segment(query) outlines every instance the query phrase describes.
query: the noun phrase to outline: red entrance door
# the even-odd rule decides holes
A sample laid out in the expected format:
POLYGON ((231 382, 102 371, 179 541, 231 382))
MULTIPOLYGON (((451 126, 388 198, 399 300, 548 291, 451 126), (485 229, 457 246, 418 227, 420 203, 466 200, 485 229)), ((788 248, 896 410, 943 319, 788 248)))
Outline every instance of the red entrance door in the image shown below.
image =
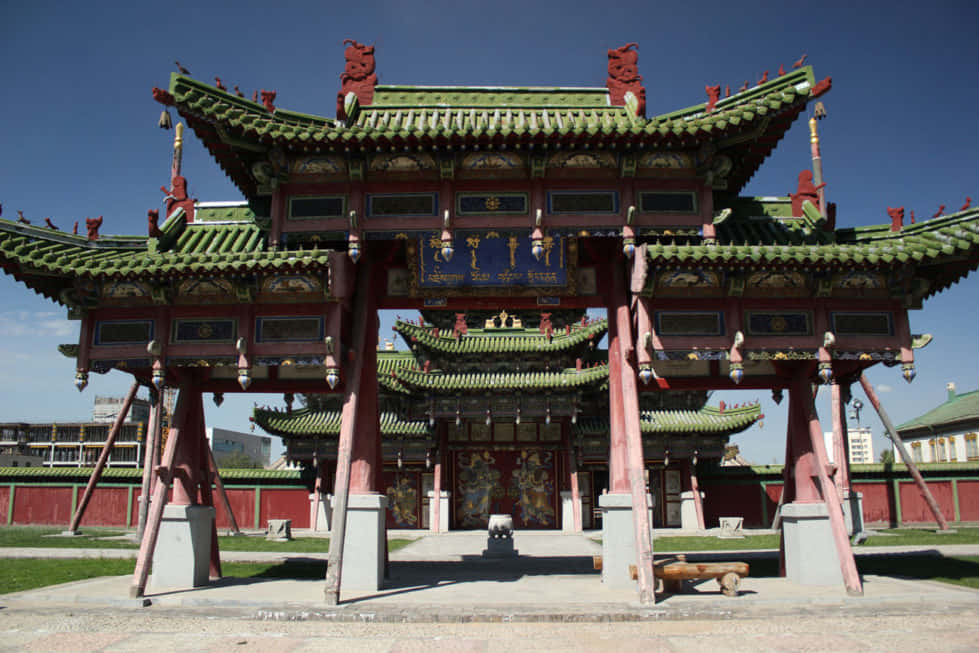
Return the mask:
POLYGON ((557 527, 557 507, 555 485, 555 450, 540 448, 522 448, 510 450, 491 449, 460 451, 455 453, 455 512, 457 528, 486 528, 489 514, 511 514, 516 529, 544 529, 557 527))

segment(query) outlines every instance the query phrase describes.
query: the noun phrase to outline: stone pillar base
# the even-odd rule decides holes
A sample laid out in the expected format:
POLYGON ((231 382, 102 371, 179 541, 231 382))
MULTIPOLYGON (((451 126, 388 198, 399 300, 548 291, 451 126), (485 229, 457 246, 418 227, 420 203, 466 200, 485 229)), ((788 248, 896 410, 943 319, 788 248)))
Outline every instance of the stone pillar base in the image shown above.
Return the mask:
POLYGON ((863 497, 862 493, 854 491, 851 489, 844 499, 842 504, 847 531, 847 535, 851 537, 856 534, 863 532, 864 528, 863 517, 863 497))
POLYGON ((782 506, 782 526, 785 545, 785 558, 786 576, 789 581, 804 585, 843 585, 842 573, 833 537, 828 509, 825 503, 794 503, 782 506))
POLYGON ((433 528, 434 523, 435 491, 428 491, 427 494, 429 501, 429 528, 434 532, 444 533, 449 531, 449 521, 450 491, 441 490, 441 495, 439 499, 439 516, 438 531, 433 528))
MULTIPOLYGON (((633 522, 632 499, 631 494, 604 494, 599 497, 599 504, 602 514, 603 533, 602 554, 602 583, 609 588, 630 588, 635 586, 635 582, 630 578, 629 566, 638 563, 635 548, 635 528, 633 522)), ((649 506, 649 523, 652 531, 652 498, 647 494, 647 502, 649 506)))
POLYGON ((387 497, 379 494, 350 494, 348 499, 343 561, 341 573, 341 589, 377 591, 382 588, 385 568, 386 536, 385 522, 386 516, 387 497))
MULTIPOLYGON (((561 505, 562 532, 567 533, 576 533, 574 519, 575 503, 572 490, 560 491, 561 505)), ((577 501, 579 509, 581 504, 580 499, 577 501)))
POLYGON ((332 528, 332 505, 333 497, 331 494, 323 493, 320 494, 318 517, 315 513, 316 507, 316 492, 309 494, 310 506, 310 525, 315 524, 314 532, 330 532, 332 528))
POLYGON ((165 506, 153 558, 153 572, 150 584, 153 588, 174 587, 197 587, 207 585, 209 580, 209 567, 211 548, 211 538, 215 517, 215 508, 210 506, 169 504, 165 506))
MULTIPOLYGON (((699 530, 700 528, 697 517, 696 508, 694 500, 694 492, 691 490, 681 492, 681 530, 699 530)), ((700 496, 702 500, 706 496, 702 490, 700 496)))

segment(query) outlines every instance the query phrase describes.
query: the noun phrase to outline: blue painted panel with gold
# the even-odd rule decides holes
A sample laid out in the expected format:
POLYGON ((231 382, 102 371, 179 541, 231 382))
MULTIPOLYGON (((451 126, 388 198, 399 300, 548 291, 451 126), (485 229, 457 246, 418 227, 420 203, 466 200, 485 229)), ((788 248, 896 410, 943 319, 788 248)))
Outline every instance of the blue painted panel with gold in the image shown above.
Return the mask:
POLYGON ((236 336, 236 321, 232 319, 179 319, 174 322, 172 341, 176 343, 189 342, 232 342, 236 336))
POLYGON ((528 231, 496 231, 482 232, 461 230, 454 233, 454 256, 447 262, 441 254, 442 243, 438 235, 419 238, 417 275, 419 288, 430 288, 523 286, 528 287, 565 287, 568 281, 566 236, 547 236, 542 241, 544 252, 539 261, 531 253, 532 244, 528 231))
POLYGON ((746 329, 749 335, 762 335, 803 336, 812 335, 812 318, 809 312, 759 311, 747 311, 746 316, 746 329))

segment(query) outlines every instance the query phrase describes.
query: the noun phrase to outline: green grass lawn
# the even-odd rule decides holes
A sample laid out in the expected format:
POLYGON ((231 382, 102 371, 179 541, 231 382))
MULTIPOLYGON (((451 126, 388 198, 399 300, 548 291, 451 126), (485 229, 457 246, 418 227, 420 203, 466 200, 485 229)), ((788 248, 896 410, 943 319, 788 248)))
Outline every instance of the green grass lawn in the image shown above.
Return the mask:
POLYGON ((657 536, 654 540, 654 551, 709 551, 769 549, 779 547, 779 536, 775 534, 765 534, 761 535, 749 535, 741 539, 721 539, 716 537, 686 536, 657 536))
POLYGON ((969 527, 953 527, 956 533, 942 534, 936 533, 936 529, 878 529, 874 532, 882 534, 872 536, 863 544, 867 546, 918 545, 965 544, 979 544, 979 528, 969 527))
MULTIPOLYGON (((67 559, 20 558, 16 559, 0 559, 0 594, 16 592, 103 576, 131 575, 135 567, 135 559, 104 559, 87 558, 67 559)), ((327 562, 287 561, 283 563, 222 563, 222 570, 225 576, 243 578, 279 578, 318 579, 325 578, 327 562)))
MULTIPOLYGON (((0 547, 77 548, 138 549, 138 544, 130 540, 114 540, 104 538, 123 535, 127 532, 117 529, 83 528, 81 536, 69 537, 57 537, 65 528, 49 526, 0 526, 0 547)), ((325 553, 329 551, 329 538, 314 537, 306 538, 297 538, 287 542, 277 542, 265 540, 264 535, 250 536, 219 536, 219 548, 223 551, 250 551, 296 553, 325 553)), ((413 541, 413 539, 390 539, 389 544, 389 551, 397 551, 413 541)))

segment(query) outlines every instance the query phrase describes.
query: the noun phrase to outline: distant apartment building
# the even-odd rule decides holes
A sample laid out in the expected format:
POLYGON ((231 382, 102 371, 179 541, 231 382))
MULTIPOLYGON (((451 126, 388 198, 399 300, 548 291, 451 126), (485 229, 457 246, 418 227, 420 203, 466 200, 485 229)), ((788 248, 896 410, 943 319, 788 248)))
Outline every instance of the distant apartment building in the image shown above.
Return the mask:
MULTIPOLYGON (((0 424, 0 466, 15 466, 76 467, 95 466, 114 422, 125 400, 120 397, 96 397, 93 406, 93 418, 91 422, 36 423, 14 422, 0 424)), ((134 399, 129 415, 117 436, 107 462, 108 467, 137 467, 142 464, 149 413, 149 401, 141 399, 134 399)))
MULTIPOLYGON (((876 462, 874 455, 874 450, 872 438, 872 433, 870 427, 848 427, 848 461, 849 465, 858 464, 868 464, 876 462)), ((833 447, 833 432, 824 432, 824 440, 827 452, 831 463, 835 462, 833 447)))
POLYGON ((228 460, 233 458, 233 454, 241 454, 251 459, 264 468, 269 466, 271 457, 271 446, 272 442, 270 437, 212 427, 206 427, 206 433, 218 467, 223 467, 228 460))
MULTIPOLYGON (((96 396, 94 401, 92 419, 96 423, 113 423, 121 410, 125 400, 123 397, 110 397, 96 396)), ((148 400, 135 398, 124 423, 147 423, 150 415, 150 404, 148 400)))
POLYGON ((979 391, 957 394, 955 383, 947 383, 946 388, 946 401, 930 411, 898 426, 897 430, 910 452, 913 461, 917 463, 937 463, 979 461, 979 391))

